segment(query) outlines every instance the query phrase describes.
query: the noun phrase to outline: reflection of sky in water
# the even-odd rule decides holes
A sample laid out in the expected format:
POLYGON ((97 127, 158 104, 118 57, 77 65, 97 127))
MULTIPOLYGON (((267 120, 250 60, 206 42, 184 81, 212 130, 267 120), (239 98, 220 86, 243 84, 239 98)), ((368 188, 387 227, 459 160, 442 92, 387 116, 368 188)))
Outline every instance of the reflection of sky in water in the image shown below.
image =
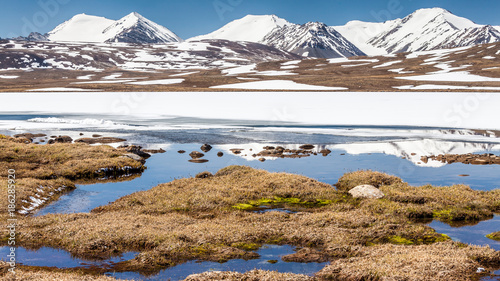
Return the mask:
MULTIPOLYGON (((265 245, 256 251, 261 257, 247 261, 243 260, 231 260, 225 263, 192 261, 169 268, 163 270, 155 275, 146 277, 136 272, 110 273, 106 274, 121 279, 148 280, 182 280, 191 274, 200 273, 208 271, 230 271, 245 272, 256 269, 312 275, 322 269, 328 263, 307 263, 285 262, 281 260, 282 257, 294 253, 294 247, 286 245, 281 246, 275 245, 265 245), (278 261, 275 263, 268 263, 269 260, 278 261)), ((100 267, 109 267, 118 262, 133 259, 137 253, 131 252, 105 260, 97 261, 85 260, 73 257, 69 252, 62 250, 45 247, 33 251, 18 247, 16 251, 16 255, 18 263, 29 266, 53 267, 64 268, 87 267, 95 266, 100 267)), ((0 247, 0 255, 5 258, 10 252, 9 247, 0 247)))
POLYGON ((267 245, 256 251, 261 257, 257 259, 245 261, 246 260, 231 260, 225 263, 207 262, 189 262, 170 268, 163 270, 157 275, 145 277, 137 273, 132 272, 116 273, 110 273, 109 275, 119 279, 152 280, 182 280, 191 274, 202 273, 208 271, 234 271, 243 273, 255 269, 301 274, 312 275, 322 269, 328 263, 306 263, 282 262, 281 257, 294 253, 293 247, 286 246, 267 245), (268 260, 277 260, 278 262, 274 264, 269 263, 268 260))
POLYGON ((485 221, 480 222, 475 225, 456 227, 452 227, 449 225, 439 221, 434 221, 428 225, 433 228, 438 232, 446 234, 451 237, 454 241, 458 241, 464 243, 479 245, 488 245, 492 248, 496 250, 500 250, 500 241, 491 240, 484 236, 497 231, 500 231, 500 216, 496 215, 493 219, 485 221))
MULTIPOLYGON (((97 261, 85 260, 73 257, 69 252, 62 250, 45 247, 33 251, 18 247, 16 251, 17 262, 27 266, 32 266, 55 267, 62 268, 85 267, 95 266, 104 267, 109 266, 110 264, 132 259, 137 253, 130 252, 122 255, 104 260, 97 261)), ((10 253, 10 247, 0 247, 0 256, 5 259, 10 253)))

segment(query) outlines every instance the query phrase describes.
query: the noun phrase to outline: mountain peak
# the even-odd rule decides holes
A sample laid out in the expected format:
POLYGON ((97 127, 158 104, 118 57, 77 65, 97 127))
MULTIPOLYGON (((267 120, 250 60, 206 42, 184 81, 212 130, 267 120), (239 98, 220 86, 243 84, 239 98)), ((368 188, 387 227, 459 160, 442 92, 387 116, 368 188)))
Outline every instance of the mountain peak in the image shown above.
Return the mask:
POLYGON ((449 10, 442 8, 438 7, 434 7, 432 8, 422 8, 417 10, 412 14, 419 13, 426 13, 443 14, 452 14, 449 10))
POLYGON ((211 33, 205 35, 194 37, 189 40, 217 39, 221 39, 235 41, 239 41, 260 42, 269 33, 276 28, 281 28, 288 25, 291 25, 291 23, 275 15, 247 15, 244 17, 233 21, 225 25, 221 28, 211 33))
POLYGON ((292 24, 279 28, 275 29, 263 39, 262 43, 306 57, 327 58, 347 57, 361 55, 365 54, 335 30, 329 28, 326 24, 319 22, 309 22, 302 25, 296 25, 292 24))
POLYGON ((328 26, 325 24, 321 22, 309 22, 305 24, 304 25, 304 26, 310 29, 315 30, 319 30, 326 29, 328 26))
POLYGON ((480 27, 470 20, 466 18, 460 17, 455 15, 448 10, 441 8, 425 8, 423 9, 419 9, 403 19, 403 22, 408 22, 412 19, 412 24, 417 25, 424 23, 446 23, 455 29, 463 29, 475 27, 480 27))
POLYGON ((131 12, 131 13, 122 18, 123 19, 127 19, 142 20, 147 18, 144 17, 140 14, 136 12, 131 12))

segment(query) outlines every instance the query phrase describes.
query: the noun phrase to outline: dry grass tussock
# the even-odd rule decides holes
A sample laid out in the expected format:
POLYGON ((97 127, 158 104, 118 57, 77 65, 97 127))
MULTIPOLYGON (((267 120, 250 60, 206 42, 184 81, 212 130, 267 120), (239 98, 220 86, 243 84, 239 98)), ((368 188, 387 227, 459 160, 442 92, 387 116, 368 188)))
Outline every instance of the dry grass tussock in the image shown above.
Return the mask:
MULTIPOLYGON (((213 177, 201 179, 194 178, 178 180, 126 196, 104 207, 97 208, 89 214, 64 214, 22 218, 20 222, 19 244, 29 248, 47 246, 65 249, 78 256, 85 257, 106 257, 128 251, 140 251, 133 260, 119 263, 114 270, 152 272, 190 260, 206 260, 223 262, 232 259, 251 259, 258 255, 253 251, 264 244, 290 244, 302 249, 283 260, 306 261, 348 261, 352 259, 378 259, 381 251, 385 249, 385 255, 396 260, 402 257, 396 249, 410 249, 414 252, 422 251, 435 253, 456 249, 465 258, 453 260, 449 258, 445 267, 450 276, 464 276, 470 273, 472 267, 463 268, 462 264, 487 266, 498 261, 498 253, 488 248, 480 248, 452 243, 444 244, 436 243, 448 241, 449 237, 437 233, 426 225, 414 222, 403 212, 396 212, 385 205, 402 204, 391 199, 396 193, 397 188, 407 188, 399 181, 389 186, 380 187, 394 189, 393 194, 382 200, 358 200, 325 184, 302 176, 280 173, 273 173, 240 166, 232 166, 221 170, 213 177), (277 205, 299 212, 290 214, 281 212, 256 213, 252 211, 261 204, 277 205)), ((443 268, 432 266, 433 260, 426 262, 423 258, 421 266, 429 266, 429 271, 421 274, 436 277, 443 268)), ((410 196, 418 196, 417 188, 408 188, 404 191, 410 196)), ((484 193, 485 198, 499 198, 496 191, 484 193)), ((487 200, 477 197, 485 206, 489 204, 487 200)), ((463 192, 452 188, 448 192, 463 192)), ((356 277, 358 273, 353 271, 352 276, 356 277)), ((2 237, 7 235, 4 229, 2 237)))
POLYGON ((0 138, 0 176, 6 177, 8 169, 15 169, 17 178, 26 178, 28 177, 42 179, 64 178, 71 179, 83 179, 96 177, 96 171, 102 168, 118 169, 127 166, 138 169, 142 166, 142 164, 127 157, 120 157, 126 153, 108 146, 91 146, 86 144, 76 143, 72 144, 64 143, 58 143, 50 145, 42 145, 19 143, 14 138, 0 138))
POLYGON ((451 242, 444 242, 431 245, 411 246, 392 245, 388 244, 374 247, 366 247, 362 256, 336 260, 315 275, 320 279, 345 281, 376 280, 384 281, 395 280, 408 280, 421 281, 434 280, 438 281, 453 280, 471 280, 480 265, 487 263, 500 264, 500 252, 475 246, 467 246, 451 242))
POLYGON ((369 171, 359 171, 350 173, 341 177, 336 185, 339 190, 346 191, 360 184, 370 184, 379 188, 386 196, 380 200, 366 200, 361 203, 360 207, 374 213, 402 215, 414 219, 438 219, 442 221, 457 223, 467 221, 480 220, 493 217, 493 214, 500 212, 500 189, 489 191, 478 191, 464 185, 458 185, 438 187, 430 185, 415 187, 403 182, 399 178, 381 173, 369 171))
POLYGON ((488 237, 490 239, 500 241, 500 231, 498 231, 487 235, 486 237, 488 237))
POLYGON ((254 270, 242 274, 235 272, 208 272, 200 274, 194 274, 187 277, 184 281, 205 281, 214 280, 212 281, 221 280, 262 281, 305 281, 314 280, 314 278, 309 276, 297 274, 285 273, 280 273, 272 271, 254 270))
POLYGON ((402 180, 400 178, 383 173, 369 170, 361 170, 359 171, 351 172, 343 175, 335 186, 340 191, 344 191, 346 192, 355 187, 359 185, 372 185, 378 188, 385 185, 391 185, 397 183, 402 183, 402 180))
MULTIPOLYGON (((16 208, 24 213, 29 213, 57 199, 66 192, 75 188, 75 185, 72 181, 65 179, 43 180, 31 178, 22 178, 17 180, 16 185, 16 208)), ((7 216, 8 208, 8 196, 2 196, 0 202, 0 213, 7 216)), ((8 182, 8 178, 0 178, 0 194, 7 194, 8 182)))
POLYGON ((176 180, 172 182, 160 185, 148 191, 135 193, 121 198, 112 204, 97 209, 92 212, 116 211, 125 209, 144 214, 163 214, 173 212, 193 213, 219 211, 227 211, 233 209, 243 209, 268 203, 280 203, 292 207, 301 207, 325 205, 334 201, 355 201, 335 191, 330 185, 302 176, 284 173, 276 174, 270 173, 263 170, 256 170, 248 167, 230 166, 219 171, 214 177, 204 178, 191 178, 176 180))

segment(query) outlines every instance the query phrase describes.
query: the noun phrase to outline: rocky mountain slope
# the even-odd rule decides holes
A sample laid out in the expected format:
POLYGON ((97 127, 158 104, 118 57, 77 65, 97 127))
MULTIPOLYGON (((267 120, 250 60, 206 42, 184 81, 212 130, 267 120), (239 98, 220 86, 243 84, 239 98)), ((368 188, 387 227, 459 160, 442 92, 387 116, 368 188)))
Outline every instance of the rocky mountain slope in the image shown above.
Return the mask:
POLYGON ((261 43, 294 53, 304 57, 331 58, 361 56, 365 54, 335 30, 327 27, 324 23, 311 22, 303 25, 288 25, 281 28, 277 28, 272 32, 265 36, 261 43))

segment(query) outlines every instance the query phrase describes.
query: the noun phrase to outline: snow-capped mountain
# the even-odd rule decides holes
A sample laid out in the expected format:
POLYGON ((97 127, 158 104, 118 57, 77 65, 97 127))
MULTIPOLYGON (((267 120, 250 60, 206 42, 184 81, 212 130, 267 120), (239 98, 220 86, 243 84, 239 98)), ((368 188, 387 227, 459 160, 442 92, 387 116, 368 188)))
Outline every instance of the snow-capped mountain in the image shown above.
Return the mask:
POLYGON ((231 22, 219 29, 209 34, 195 37, 188 40, 218 39, 222 39, 234 41, 245 41, 261 43, 307 57, 333 58, 353 56, 365 54, 357 48, 335 30, 330 30, 324 23, 309 23, 302 25, 294 24, 287 21, 274 15, 248 15, 240 19, 231 22))
MULTIPOLYGON (((189 41, 214 40, 244 41, 265 44, 306 57, 332 58, 365 55, 380 55, 458 47, 489 43, 500 42, 500 26, 479 25, 465 18, 457 16, 444 9, 439 8, 419 9, 405 18, 378 23, 357 21, 351 21, 342 26, 327 26, 322 23, 295 24, 274 15, 249 15, 229 23, 214 32, 189 39, 189 41)), ((112 20, 102 17, 80 14, 61 24, 47 34, 33 34, 27 37, 13 38, 17 40, 36 41, 107 43, 114 42, 137 43, 159 43, 182 42, 181 38, 166 28, 151 21, 136 13, 132 13, 119 20, 112 20)))
POLYGON ((290 24, 280 28, 276 28, 263 39, 261 43, 280 49, 306 57, 332 58, 358 56, 365 55, 363 52, 345 38, 338 32, 322 23, 316 22, 310 22, 303 25, 290 24))
POLYGON ((144 43, 157 43, 180 42, 183 40, 168 29, 145 18, 139 14, 134 12, 117 21, 102 32, 110 37, 106 42, 116 42, 135 43, 139 42, 144 43))
POLYGON ((369 55, 378 55, 382 54, 430 50, 496 42, 500 41, 500 35, 495 28, 476 24, 468 19, 454 15, 447 10, 439 8, 432 8, 428 9, 420 9, 402 19, 397 19, 381 23, 372 23, 356 21, 350 22, 343 26, 339 26, 333 27, 359 48, 369 55))
POLYGON ((61 24, 47 34, 50 41, 63 42, 88 42, 92 43, 115 42, 138 43, 159 43, 180 42, 183 40, 166 28, 153 22, 134 12, 116 21, 102 17, 80 14, 61 24))
POLYGON ((275 15, 248 15, 240 19, 232 21, 221 28, 211 33, 191 38, 190 40, 217 39, 221 39, 233 41, 246 41, 258 43, 263 40, 265 36, 271 32, 276 28, 281 28, 293 24, 275 15))

